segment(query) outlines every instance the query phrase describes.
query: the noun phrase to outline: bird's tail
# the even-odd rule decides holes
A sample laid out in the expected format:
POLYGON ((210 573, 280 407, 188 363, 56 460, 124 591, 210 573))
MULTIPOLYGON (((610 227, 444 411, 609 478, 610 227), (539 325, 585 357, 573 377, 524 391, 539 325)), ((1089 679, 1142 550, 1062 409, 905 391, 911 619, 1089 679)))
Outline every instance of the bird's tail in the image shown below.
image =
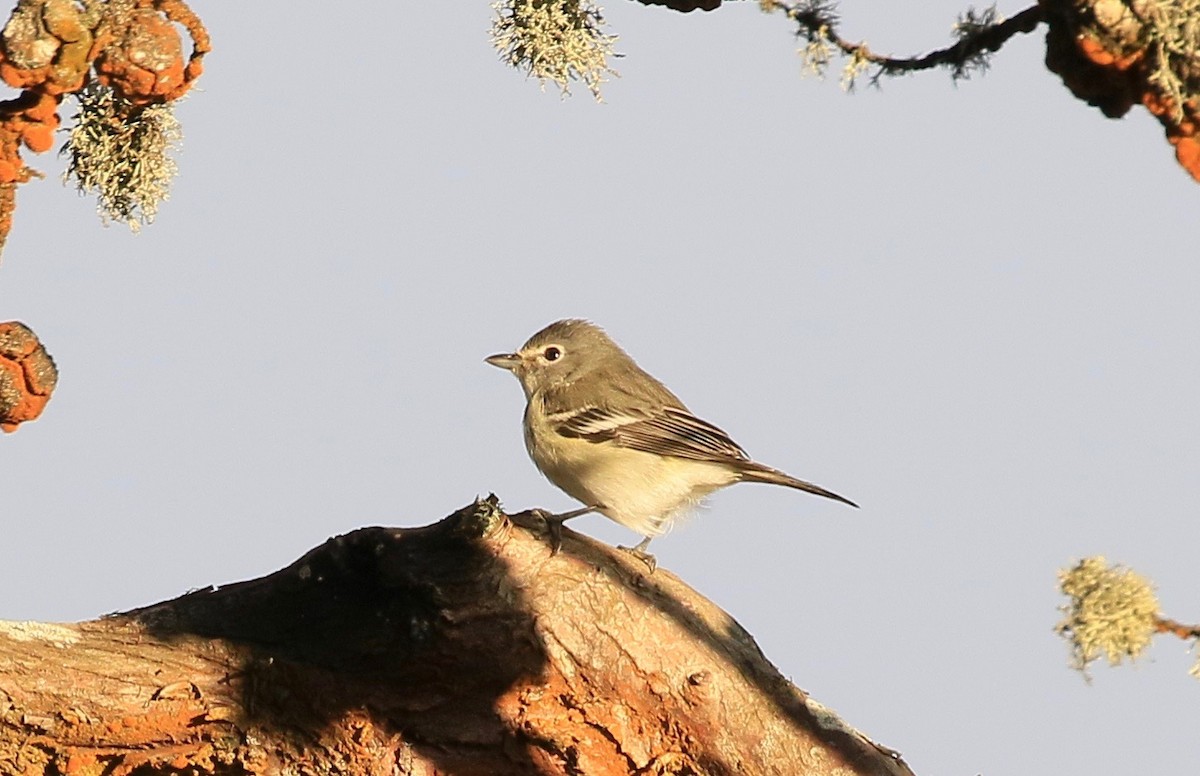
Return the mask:
POLYGON ((776 469, 751 461, 739 464, 740 477, 742 481, 782 485, 841 502, 853 507, 858 508, 856 503, 842 496, 811 483, 793 477, 776 469))

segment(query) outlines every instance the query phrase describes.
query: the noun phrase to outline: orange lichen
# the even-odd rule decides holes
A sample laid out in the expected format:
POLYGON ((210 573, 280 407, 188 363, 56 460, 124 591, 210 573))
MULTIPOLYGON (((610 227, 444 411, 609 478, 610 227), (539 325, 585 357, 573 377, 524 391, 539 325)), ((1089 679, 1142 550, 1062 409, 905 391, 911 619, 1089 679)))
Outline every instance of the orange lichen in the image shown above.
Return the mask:
MULTIPOLYGON (((183 0, 129 0, 119 3, 78 3, 73 0, 20 0, 0 34, 0 80, 23 92, 15 99, 0 102, 0 186, 28 181, 36 174, 25 165, 20 153, 22 146, 38 154, 50 150, 60 121, 58 111, 63 95, 80 90, 92 77, 115 90, 124 100, 139 106, 174 100, 185 94, 202 71, 201 58, 212 49, 210 38, 202 23, 183 0), (186 30, 192 41, 192 51, 186 62, 176 23, 186 30)), ((0 247, 7 236, 15 200, 14 190, 0 191, 0 247)))
POLYGON ((62 771, 65 776, 88 776, 93 773, 98 775, 103 772, 104 768, 94 753, 75 751, 66 756, 62 771))
POLYGON ((23 129, 21 134, 22 140, 29 149, 37 153, 42 153, 50 150, 53 146, 53 138, 54 128, 41 123, 40 125, 30 125, 23 129))
POLYGON ((1200 181, 1200 142, 1194 137, 1178 138, 1175 143, 1177 160, 1181 166, 1188 170, 1200 181))
POLYGON ((1101 67, 1111 67, 1118 71, 1124 71, 1142 60, 1144 56, 1144 51, 1136 50, 1123 56, 1114 53, 1105 48, 1102 43, 1092 37, 1082 36, 1076 39, 1076 46, 1086 59, 1101 67))
POLYGON ((1099 108, 1109 118, 1123 117, 1135 104, 1142 104, 1162 125, 1167 139, 1174 147, 1178 163, 1200 183, 1200 160, 1197 153, 1197 126, 1200 122, 1195 95, 1200 86, 1200 61, 1193 45, 1184 45, 1189 36, 1186 13, 1161 6, 1152 14, 1143 7, 1139 13, 1127 0, 1039 0, 1048 21, 1046 64, 1076 96, 1099 108))
POLYGON ((98 80, 116 91, 131 102, 142 103, 164 98, 178 90, 184 81, 184 65, 182 57, 182 43, 172 23, 162 15, 151 9, 139 9, 131 15, 113 43, 105 48, 97 59, 95 65, 98 80))
POLYGON ((1173 101, 1168 97, 1152 92, 1148 92, 1143 95, 1143 103, 1149 112, 1163 124, 1168 141, 1175 149, 1176 159, 1179 165, 1189 172, 1196 181, 1200 183, 1200 142, 1197 138, 1197 127, 1200 123, 1200 111, 1197 111, 1196 102, 1192 100, 1185 102, 1181 108, 1177 110, 1173 101))
POLYGON ((25 117, 31 121, 42 122, 50 121, 56 118, 58 106, 60 101, 52 96, 43 94, 38 96, 34 103, 24 108, 23 112, 25 117))
MULTIPOLYGON (((28 141, 32 137, 39 145, 43 136, 38 130, 43 131, 51 136, 60 123, 57 111, 61 96, 27 90, 15 99, 0 102, 0 136, 7 136, 24 142, 27 147, 36 152, 49 150, 49 145, 39 150, 28 141)), ((1 160, 13 163, 14 159, 6 153, 1 160)), ((17 155, 15 161, 19 164, 21 159, 17 155)))
POLYGON ((1085 37, 1077 38, 1077 45, 1081 53, 1089 60, 1095 64, 1104 67, 1111 65, 1115 62, 1115 56, 1109 52, 1097 41, 1091 38, 1085 37))
POLYGON ((209 36, 199 19, 182 0, 138 0, 134 10, 114 20, 104 34, 105 43, 95 61, 95 71, 100 82, 115 89, 122 98, 134 104, 146 104, 177 99, 189 89, 191 84, 202 72, 202 57, 212 48, 209 36), (192 40, 192 52, 187 62, 183 60, 182 43, 174 24, 184 26, 192 40))
POLYGON ((57 382, 57 369, 53 361, 32 330, 18 322, 0 323, 0 431, 13 432, 20 423, 36 419, 41 413, 49 400, 57 382))
POLYGON ((16 182, 11 182, 14 178, 0 182, 0 248, 1 250, 12 225, 12 216, 15 209, 15 196, 16 182))
POLYGON ((88 54, 92 46, 94 22, 89 22, 87 13, 70 0, 25 0, 15 9, 0 37, 0 75, 6 83, 17 88, 36 89, 48 94, 60 94, 76 90, 83 85, 90 65, 88 54))

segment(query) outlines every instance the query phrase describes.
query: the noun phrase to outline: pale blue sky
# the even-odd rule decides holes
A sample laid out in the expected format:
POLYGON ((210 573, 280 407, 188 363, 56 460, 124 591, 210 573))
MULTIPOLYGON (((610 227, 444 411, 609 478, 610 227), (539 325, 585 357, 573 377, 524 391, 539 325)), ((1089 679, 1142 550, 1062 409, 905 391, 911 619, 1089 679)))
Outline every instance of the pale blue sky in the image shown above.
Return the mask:
MULTIPOLYGON (((215 39, 201 87, 179 110, 186 134, 174 196, 144 235, 99 226, 92 205, 54 182, 61 160, 33 159, 52 179, 24 187, 0 271, 0 319, 27 321, 60 363, 61 385, 43 419, 0 441, 6 541, 0 572, 0 618, 80 620, 278 569, 329 536, 366 525, 422 526, 493 490, 512 508, 573 506, 528 463, 518 430, 523 402, 516 382, 481 361, 561 316, 593 318, 700 414, 727 429, 754 457, 858 500, 859 512, 784 489, 744 485, 716 495, 709 509, 653 546, 660 563, 731 611, 786 675, 928 776, 1177 772, 1200 765, 1200 684, 1189 678, 1186 645, 1164 638, 1135 670, 1098 668, 1092 687, 1067 668, 1067 646, 1054 635, 1057 568, 1102 552, 1154 578, 1169 615, 1200 621, 1192 548, 1200 541, 1200 396, 1197 230, 1200 188, 1178 168, 1158 126, 1139 108, 1117 123, 1074 99, 1044 66, 1041 32, 1009 43, 987 76, 956 85, 937 72, 844 96, 833 79, 802 78, 789 25, 748 2, 689 16, 612 0, 606 12, 625 57, 600 106, 582 88, 567 102, 502 66, 488 44, 489 3, 350 2, 316 13, 279 0, 195 3, 215 39)), ((845 33, 883 51, 918 52, 946 43, 959 3, 882 4, 845 1, 845 33)), ((572 526, 615 544, 637 539, 598 516, 572 526)))

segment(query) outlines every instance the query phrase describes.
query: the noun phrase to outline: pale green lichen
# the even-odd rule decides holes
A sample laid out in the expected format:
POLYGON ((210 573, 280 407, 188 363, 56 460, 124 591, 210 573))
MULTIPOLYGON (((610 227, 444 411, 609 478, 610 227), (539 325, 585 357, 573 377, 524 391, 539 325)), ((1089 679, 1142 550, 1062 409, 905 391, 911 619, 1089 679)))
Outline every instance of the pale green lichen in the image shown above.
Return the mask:
POLYGON ((95 193, 97 200, 97 208, 103 220, 126 223, 134 233, 143 225, 153 221, 160 203, 168 199, 171 181, 177 173, 177 166, 170 154, 182 139, 180 124, 174 116, 172 102, 139 107, 124 100, 107 87, 93 82, 76 94, 79 109, 61 153, 70 157, 63 182, 73 182, 81 194, 95 193))
POLYGON ((870 65, 867 48, 859 47, 852 52, 843 68, 840 83, 841 88, 846 92, 851 92, 855 89, 858 78, 866 72, 870 65))
POLYGON ((1169 107, 1173 120, 1178 123, 1184 119, 1184 106, 1189 103, 1196 109, 1195 102, 1200 99, 1200 0, 1169 0, 1161 2, 1133 3, 1135 14, 1144 24, 1142 33, 1152 54, 1151 61, 1152 68, 1148 79, 1170 103, 1169 107))
POLYGON ((544 89, 547 81, 552 81, 559 87, 564 97, 570 94, 569 83, 574 80, 584 83, 598 101, 602 101, 601 87, 609 75, 618 75, 609 65, 610 58, 619 56, 613 51, 617 36, 605 34, 602 9, 587 0, 502 0, 491 5, 496 12, 491 29, 491 41, 506 63, 537 78, 544 89))
POLYGON ((819 78, 823 78, 834 56, 834 49, 828 36, 828 27, 821 27, 816 34, 811 37, 803 48, 798 49, 797 52, 801 59, 802 71, 805 75, 813 75, 819 78))
POLYGON ((1072 644, 1072 667, 1086 674, 1087 665, 1103 656, 1112 665, 1137 658, 1150 643, 1159 615, 1159 604, 1150 582, 1130 569, 1119 566, 1108 566, 1103 557, 1097 556, 1083 559, 1075 567, 1059 572, 1059 588, 1071 600, 1060 608, 1065 616, 1055 629, 1072 644))

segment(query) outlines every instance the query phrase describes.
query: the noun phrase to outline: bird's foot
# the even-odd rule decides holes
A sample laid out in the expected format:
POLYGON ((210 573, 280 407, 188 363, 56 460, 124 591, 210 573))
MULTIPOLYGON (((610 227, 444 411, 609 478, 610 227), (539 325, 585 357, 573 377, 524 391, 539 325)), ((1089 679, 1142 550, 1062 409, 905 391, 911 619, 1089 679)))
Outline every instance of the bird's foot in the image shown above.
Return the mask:
POLYGON ((557 555, 562 548, 562 539, 563 523, 568 520, 594 511, 595 507, 587 507, 563 513, 554 514, 536 507, 525 512, 530 515, 541 520, 546 526, 550 541, 552 555, 557 555))
POLYGON ((618 549, 631 555, 647 565, 649 573, 653 574, 657 566, 657 562, 655 556, 645 551, 651 540, 651 537, 646 537, 634 547, 619 546, 618 549))

